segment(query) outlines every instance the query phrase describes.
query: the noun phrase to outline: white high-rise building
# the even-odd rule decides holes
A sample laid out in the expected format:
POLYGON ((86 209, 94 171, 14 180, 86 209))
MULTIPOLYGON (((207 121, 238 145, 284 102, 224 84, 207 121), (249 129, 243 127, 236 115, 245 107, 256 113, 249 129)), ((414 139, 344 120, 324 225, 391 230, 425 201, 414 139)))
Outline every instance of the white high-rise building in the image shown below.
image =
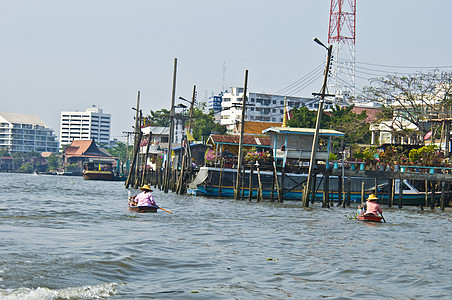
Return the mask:
POLYGON ((102 109, 93 106, 92 108, 87 108, 85 112, 73 112, 65 111, 61 112, 60 131, 60 146, 69 144, 74 140, 87 140, 94 139, 96 143, 101 145, 103 144, 108 145, 110 141, 111 115, 104 113, 102 109))
POLYGON ((58 152, 58 145, 57 138, 52 129, 48 128, 39 116, 32 114, 22 114, 16 113, 0 112, 0 149, 7 150, 11 152, 30 152, 34 151, 39 152, 58 152))
MULTIPOLYGON (((248 92, 245 119, 245 121, 275 122, 282 123, 284 114, 284 106, 286 102, 288 110, 302 106, 306 106, 310 109, 318 109, 318 100, 311 98, 304 98, 298 97, 248 92)), ((233 87, 230 92, 227 91, 222 93, 221 106, 221 116, 220 125, 225 125, 229 131, 233 131, 233 128, 241 121, 243 93, 244 89, 240 87, 233 87)))

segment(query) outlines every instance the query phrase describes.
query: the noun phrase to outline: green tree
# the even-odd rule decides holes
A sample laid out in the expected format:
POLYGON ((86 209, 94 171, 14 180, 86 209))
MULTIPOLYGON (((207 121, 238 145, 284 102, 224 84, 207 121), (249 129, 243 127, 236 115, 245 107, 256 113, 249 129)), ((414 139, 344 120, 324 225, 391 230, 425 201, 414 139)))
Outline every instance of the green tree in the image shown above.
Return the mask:
POLYGON ((192 124, 193 136, 197 141, 201 141, 204 137, 208 136, 213 133, 222 134, 226 134, 226 127, 215 123, 214 113, 212 109, 208 114, 204 113, 202 109, 198 108, 194 108, 193 113, 193 119, 192 124))
POLYGON ((147 121, 145 122, 149 121, 152 126, 167 127, 169 127, 170 119, 170 111, 166 109, 162 109, 160 110, 152 111, 151 109, 150 113, 151 114, 146 117, 147 121))
POLYGON ((47 165, 48 171, 53 170, 55 170, 59 168, 61 163, 59 158, 53 153, 48 157, 47 156, 48 167, 47 165))
POLYGON ((28 163, 24 163, 20 166, 19 171, 23 173, 32 173, 32 172, 34 168, 32 164, 27 162, 28 163))
MULTIPOLYGON (((288 127, 305 128, 315 128, 316 121, 317 117, 317 112, 309 110, 307 107, 303 106, 299 108, 292 109, 292 117, 287 123, 288 127)), ((325 128, 329 121, 329 115, 323 113, 321 121, 321 128, 325 128)))
MULTIPOLYGON (((106 150, 111 154, 109 155, 111 155, 120 159, 120 160, 124 162, 126 161, 127 151, 127 147, 126 143, 122 142, 117 142, 115 146, 112 148, 106 150)), ((129 158, 130 156, 131 150, 133 149, 133 145, 129 145, 129 158)))
POLYGON ((365 143, 369 143, 370 136, 369 129, 369 124, 366 122, 367 116, 366 112, 364 111, 359 114, 353 113, 353 106, 341 107, 336 105, 330 113, 329 120, 327 126, 332 129, 339 131, 344 132, 345 136, 344 137, 345 144, 365 143))

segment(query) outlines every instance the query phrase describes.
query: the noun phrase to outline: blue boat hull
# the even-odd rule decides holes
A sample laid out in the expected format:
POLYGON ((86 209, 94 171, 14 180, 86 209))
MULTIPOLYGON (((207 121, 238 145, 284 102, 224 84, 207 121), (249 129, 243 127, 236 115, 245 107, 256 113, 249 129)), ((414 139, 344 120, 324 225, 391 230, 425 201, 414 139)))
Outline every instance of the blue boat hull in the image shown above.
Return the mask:
MULTIPOLYGON (((197 196, 220 197, 234 197, 234 188, 235 184, 236 170, 232 169, 227 169, 221 170, 217 168, 205 168, 207 175, 204 180, 198 180, 202 182, 190 191, 197 196), (219 191, 220 173, 222 185, 221 196, 219 191)), ((286 174, 284 186, 284 200, 302 200, 302 188, 307 178, 307 174, 286 174)), ((372 178, 366 178, 352 177, 350 185, 351 186, 350 201, 356 203, 361 203, 361 192, 362 182, 365 183, 366 197, 371 194, 370 189, 375 186, 375 180, 372 178)), ((277 199, 278 195, 276 189, 272 190, 274 177, 272 172, 265 171, 260 174, 263 191, 263 198, 270 199, 277 199)), ((425 205, 425 193, 419 192, 412 187, 410 192, 404 190, 403 199, 403 205, 425 205)), ((330 201, 338 201, 339 197, 338 188, 338 180, 337 176, 330 176, 329 197, 330 201)), ((324 196, 323 189, 323 182, 321 176, 318 176, 316 185, 317 189, 316 195, 316 199, 322 201, 324 196)), ((243 195, 244 198, 249 198, 250 189, 248 188, 250 172, 245 172, 243 195)), ((252 197, 257 197, 258 187, 258 178, 255 171, 253 175, 252 197)), ((388 193, 378 193, 379 201, 380 204, 388 204, 389 197, 388 193)), ((393 204, 398 204, 398 192, 394 196, 393 204)), ((430 195, 427 200, 430 201, 430 195)), ((440 198, 438 194, 436 198, 440 198)))

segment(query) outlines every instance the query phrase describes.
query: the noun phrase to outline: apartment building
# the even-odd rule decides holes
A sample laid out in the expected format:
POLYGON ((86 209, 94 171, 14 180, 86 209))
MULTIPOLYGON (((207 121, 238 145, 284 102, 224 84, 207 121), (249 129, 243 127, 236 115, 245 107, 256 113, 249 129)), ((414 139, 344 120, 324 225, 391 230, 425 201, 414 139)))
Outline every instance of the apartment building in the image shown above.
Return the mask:
POLYGON ((75 112, 65 111, 61 112, 60 131, 60 145, 68 145, 74 140, 89 140, 93 139, 98 145, 108 145, 110 141, 111 119, 111 115, 103 112, 103 110, 94 106, 85 110, 84 112, 75 112))
POLYGON ((12 152, 30 152, 34 151, 39 152, 58 152, 58 144, 56 136, 53 129, 48 128, 39 116, 32 114, 22 114, 16 113, 0 112, 0 149, 12 152))
MULTIPOLYGON (((282 122, 283 120, 285 101, 287 104, 287 108, 290 109, 302 106, 306 106, 311 109, 315 109, 318 108, 318 100, 311 98, 307 98, 288 96, 259 93, 254 93, 248 92, 247 97, 247 104, 245 117, 245 121, 276 122, 282 122)), ((227 91, 222 94, 220 116, 221 114, 220 124, 227 127, 228 131, 233 131, 235 125, 240 122, 242 111, 243 88, 237 87, 233 87, 230 92, 227 91)), ((218 99, 212 99, 212 107, 214 103, 218 108, 218 99)))

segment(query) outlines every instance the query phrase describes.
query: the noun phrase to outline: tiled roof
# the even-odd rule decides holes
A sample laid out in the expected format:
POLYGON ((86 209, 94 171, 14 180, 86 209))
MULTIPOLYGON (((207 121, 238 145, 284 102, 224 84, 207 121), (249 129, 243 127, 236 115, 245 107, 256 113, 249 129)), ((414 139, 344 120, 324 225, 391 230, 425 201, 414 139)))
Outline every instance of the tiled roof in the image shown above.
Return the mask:
POLYGON ((112 156, 100 150, 99 149, 94 141, 95 140, 75 140, 73 141, 72 141, 71 145, 66 147, 65 150, 65 154, 68 156, 112 156))
POLYGON ((267 122, 249 121, 245 121, 244 128, 244 133, 247 134, 251 134, 262 135, 262 131, 270 127, 278 127, 282 126, 282 123, 272 122, 267 122))
POLYGON ((354 106, 352 110, 355 114, 359 114, 363 112, 364 111, 366 111, 367 116, 366 121, 368 123, 374 122, 377 118, 377 114, 381 112, 383 110, 380 108, 374 108, 362 107, 358 107, 354 106))

